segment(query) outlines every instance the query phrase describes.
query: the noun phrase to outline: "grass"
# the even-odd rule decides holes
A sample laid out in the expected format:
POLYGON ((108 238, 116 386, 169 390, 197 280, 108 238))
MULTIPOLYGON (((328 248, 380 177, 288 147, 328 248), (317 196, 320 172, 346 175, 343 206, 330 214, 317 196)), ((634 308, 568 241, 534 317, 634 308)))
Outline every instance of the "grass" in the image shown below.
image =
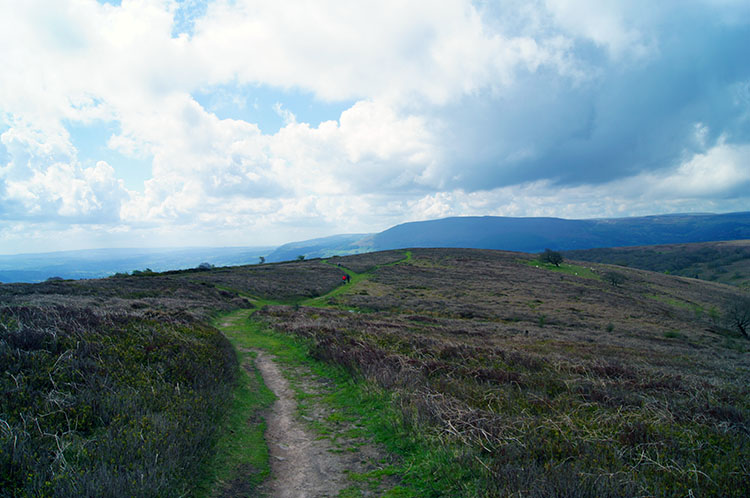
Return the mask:
MULTIPOLYGON (((442 438, 424 438, 411 416, 404 416, 399 395, 356 376, 352 377, 351 372, 341 366, 316 359, 310 341, 276 332, 249 317, 246 321, 229 334, 234 345, 241 348, 258 348, 269 352, 289 370, 302 365, 311 371, 314 376, 326 379, 334 387, 321 399, 337 411, 324 422, 334 425, 344 423, 350 426, 357 426, 356 433, 371 435, 375 442, 382 444, 390 452, 399 456, 399 463, 388 465, 383 469, 365 474, 349 474, 353 484, 339 496, 360 496, 363 488, 371 488, 377 485, 384 476, 397 476, 403 483, 387 491, 383 496, 392 497, 441 496, 459 493, 467 496, 478 490, 466 485, 474 469, 467 469, 457 472, 453 465, 455 454, 462 452, 459 444, 447 444, 442 438)), ((331 435, 330 429, 319 423, 311 423, 311 427, 323 435, 331 435)), ((246 312, 240 312, 221 319, 248 316, 246 312)), ((305 397, 300 395, 299 399, 304 415, 305 397)))
MULTIPOLYGON (((317 335, 305 319, 305 309, 289 314, 278 308, 267 311, 264 319, 281 318, 285 330, 313 339, 312 356, 345 366, 349 372, 379 384, 379 389, 362 382, 338 385, 339 407, 360 411, 369 430, 392 451, 402 455, 410 470, 400 476, 423 496, 475 496, 517 493, 533 482, 548 494, 570 493, 579 496, 618 496, 640 494, 687 494, 686 484, 707 493, 745 495, 740 471, 749 451, 736 429, 725 432, 722 424, 729 420, 744 421, 743 409, 729 400, 748 400, 741 388, 728 386, 713 391, 704 386, 699 390, 677 378, 631 368, 613 362, 556 360, 478 347, 458 347, 423 332, 404 343, 401 333, 387 332, 375 321, 363 316, 358 323, 339 313, 326 316, 327 332, 317 335), (362 398, 361 390, 365 385, 370 398, 362 398)), ((271 319, 276 329, 282 323, 271 319)))
POLYGON ((609 267, 568 265, 556 270, 500 251, 417 249, 283 264, 90 281, 0 286, 0 299, 15 311, 33 303, 27 334, 19 334, 18 311, 0 313, 0 370, 4 398, 0 398, 2 490, 44 496, 54 488, 107 496, 107 488, 130 494, 209 494, 230 490, 249 495, 269 472, 260 413, 273 399, 252 367, 250 349, 271 351, 291 372, 303 367, 332 386, 316 397, 297 391, 302 416, 316 401, 325 403, 337 412, 310 425, 331 440, 342 453, 353 449, 344 436, 370 435, 397 458, 383 462, 383 473, 351 473, 351 484, 341 496, 361 496, 394 475, 401 483, 386 496, 749 496, 750 408, 748 341, 717 326, 722 303, 735 292, 731 287, 622 268, 626 283, 616 287, 597 277, 609 267), (234 322, 225 332, 238 354, 207 323, 210 315, 230 312, 213 323, 234 322), (47 314, 64 308, 87 318, 61 319, 47 314), (340 284, 343 272, 352 275, 352 284, 340 284), (700 312, 687 312, 693 303, 700 303, 700 312))
POLYGON ((536 259, 523 259, 518 261, 532 267, 574 276, 591 279, 599 280, 602 278, 589 267, 564 262, 557 266, 553 264, 540 261, 536 259))
POLYGON ((255 355, 251 352, 244 351, 242 325, 252 311, 241 310, 228 315, 215 318, 214 323, 231 342, 239 356, 237 378, 233 393, 233 399, 221 426, 221 435, 215 448, 215 454, 204 470, 204 476, 197 490, 197 496, 209 496, 217 488, 230 495, 248 495, 264 481, 270 473, 268 449, 264 441, 265 423, 262 412, 270 407, 276 397, 264 384, 260 373, 255 367, 252 360, 255 355))
POLYGON ((190 491, 217 438, 217 423, 228 399, 234 371, 231 346, 216 330, 186 317, 160 316, 158 320, 105 311, 95 314, 90 310, 56 306, 40 308, 8 306, 0 308, 0 389, 4 394, 0 400, 0 489, 9 496, 113 496, 180 495, 190 491))
POLYGON ((686 302, 682 300, 669 296, 665 295, 651 294, 646 294, 645 296, 656 301, 664 303, 674 307, 685 309, 689 309, 694 310, 695 313, 699 315, 703 312, 703 308, 701 306, 691 303, 686 302))
POLYGON ((717 341, 704 342, 706 314, 665 314, 664 307, 650 306, 637 291, 652 284, 667 296, 689 302, 705 294, 700 288, 665 277, 627 271, 629 284, 616 288, 603 281, 561 279, 553 272, 538 273, 538 269, 512 262, 500 255, 479 252, 422 250, 415 252, 414 265, 379 268, 368 278, 384 289, 378 296, 344 293, 336 296, 337 309, 269 307, 255 315, 268 327, 301 339, 314 358, 342 367, 372 392, 382 389, 385 411, 374 410, 378 423, 389 421, 381 433, 376 426, 367 426, 411 465, 400 477, 422 496, 566 495, 579 496, 664 496, 693 494, 745 496, 749 490, 744 462, 750 455, 746 431, 750 398, 744 383, 748 370, 743 358, 732 347, 717 351, 717 341), (516 320, 506 320, 505 308, 512 308, 516 320), (366 309, 375 313, 349 313, 348 309, 366 309))
POLYGON ((659 272, 668 272, 674 275, 717 281, 742 287, 750 285, 750 240, 712 242, 685 244, 670 244, 657 246, 610 248, 570 251, 563 253, 567 257, 578 260, 607 263, 659 272))

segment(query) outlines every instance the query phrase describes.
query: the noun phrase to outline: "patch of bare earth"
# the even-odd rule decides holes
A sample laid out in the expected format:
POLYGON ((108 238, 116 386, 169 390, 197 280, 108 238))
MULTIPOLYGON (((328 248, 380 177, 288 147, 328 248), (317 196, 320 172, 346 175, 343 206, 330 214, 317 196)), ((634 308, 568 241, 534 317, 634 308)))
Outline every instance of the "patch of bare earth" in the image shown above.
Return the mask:
MULTIPOLYGON (((266 441, 269 446, 272 474, 270 479, 260 487, 260 492, 271 497, 292 497, 296 498, 337 496, 339 492, 353 485, 350 475, 367 473, 384 467, 387 459, 386 454, 362 438, 348 435, 354 428, 352 423, 331 424, 333 409, 327 406, 317 398, 331 388, 323 380, 314 378, 310 372, 299 368, 289 374, 294 378, 295 387, 306 394, 306 415, 301 415, 293 388, 279 366, 268 353, 257 350, 256 365, 263 377, 265 383, 278 398, 267 417, 266 441), (314 424, 325 428, 326 436, 321 436, 311 428, 314 424)), ((386 478, 379 482, 373 482, 365 489, 361 489, 361 496, 380 496, 382 492, 396 484, 392 479, 386 478)))

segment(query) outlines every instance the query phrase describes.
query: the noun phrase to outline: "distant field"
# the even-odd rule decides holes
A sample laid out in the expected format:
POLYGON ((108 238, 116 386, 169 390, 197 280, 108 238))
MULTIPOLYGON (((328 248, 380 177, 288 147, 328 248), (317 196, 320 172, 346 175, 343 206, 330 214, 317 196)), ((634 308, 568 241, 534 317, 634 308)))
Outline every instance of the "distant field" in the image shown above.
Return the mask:
POLYGON ((562 253, 569 259, 597 262, 643 269, 745 287, 750 286, 750 240, 662 245, 633 247, 608 248, 568 251, 562 253))

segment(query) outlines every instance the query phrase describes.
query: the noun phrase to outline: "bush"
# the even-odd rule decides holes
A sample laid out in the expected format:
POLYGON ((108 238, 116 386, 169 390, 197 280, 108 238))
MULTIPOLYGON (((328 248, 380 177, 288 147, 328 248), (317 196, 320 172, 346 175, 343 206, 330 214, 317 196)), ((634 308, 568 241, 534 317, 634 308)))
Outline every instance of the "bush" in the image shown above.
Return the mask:
POLYGON ((0 372, 0 385, 0 496, 185 496, 206 458, 210 455, 216 435, 216 423, 228 401, 236 370, 236 359, 229 343, 218 331, 186 317, 162 315, 157 320, 119 313, 100 313, 73 307, 52 307, 0 306, 0 372))
POLYGON ((604 274, 604 279, 608 282, 613 286, 619 286, 623 284, 627 279, 625 275, 621 273, 614 271, 610 271, 604 274))
POLYGON ((551 263, 557 267, 563 262, 563 257, 560 252, 549 250, 551 249, 546 249, 540 256, 540 261, 547 263, 551 263))
POLYGON ((735 329, 747 338, 750 338, 750 310, 750 296, 744 295, 736 295, 729 299, 726 309, 726 319, 729 326, 735 329))

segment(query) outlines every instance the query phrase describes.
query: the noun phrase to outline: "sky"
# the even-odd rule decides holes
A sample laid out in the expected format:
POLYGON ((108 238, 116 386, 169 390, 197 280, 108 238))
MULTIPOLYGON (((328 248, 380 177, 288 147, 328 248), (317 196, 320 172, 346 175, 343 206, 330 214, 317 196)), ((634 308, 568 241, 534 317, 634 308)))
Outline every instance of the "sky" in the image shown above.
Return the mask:
POLYGON ((272 245, 335 234, 377 232, 403 222, 464 215, 545 216, 582 219, 693 212, 750 211, 750 3, 746 0, 377 0, 23 0, 0 0, 0 254, 115 247, 272 245))

